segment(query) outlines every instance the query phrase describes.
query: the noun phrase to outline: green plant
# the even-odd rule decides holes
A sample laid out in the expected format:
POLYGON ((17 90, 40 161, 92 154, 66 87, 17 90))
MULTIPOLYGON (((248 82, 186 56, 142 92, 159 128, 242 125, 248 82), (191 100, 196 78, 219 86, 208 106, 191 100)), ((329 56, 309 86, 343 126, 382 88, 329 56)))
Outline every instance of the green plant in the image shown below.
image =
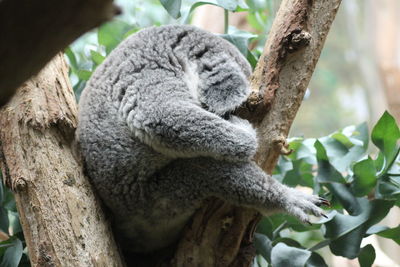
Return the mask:
MULTIPOLYGON (((8 188, 3 186, 3 183, 0 183, 0 230, 5 240, 5 237, 10 237, 6 240, 0 242, 0 266, 4 267, 29 266, 29 261, 27 255, 26 245, 24 239, 21 226, 19 222, 19 216, 16 209, 14 197, 12 193, 8 188)), ((1 173, 0 174, 0 178, 2 178, 1 173)))
POLYGON ((327 218, 318 221, 311 225, 305 225, 290 216, 282 214, 277 214, 263 219, 258 228, 258 232, 255 237, 257 250, 260 255, 255 259, 254 266, 306 266, 327 266, 324 260, 316 251, 328 245, 333 254, 352 259, 358 257, 361 266, 370 266, 375 258, 374 248, 370 245, 360 248, 362 239, 370 235, 374 234, 391 239, 400 244, 400 225, 395 228, 389 228, 378 224, 388 213, 391 208, 400 204, 400 164, 398 156, 400 149, 399 141, 400 137, 400 131, 394 119, 389 113, 385 112, 373 129, 371 136, 372 143, 380 150, 375 157, 366 154, 369 143, 368 129, 365 123, 360 125, 347 127, 328 136, 317 139, 307 139, 295 138, 290 141, 290 147, 295 151, 290 155, 281 157, 274 173, 275 178, 290 186, 301 186, 330 200, 332 206, 327 212, 327 218), (293 235, 294 231, 304 235, 293 235))

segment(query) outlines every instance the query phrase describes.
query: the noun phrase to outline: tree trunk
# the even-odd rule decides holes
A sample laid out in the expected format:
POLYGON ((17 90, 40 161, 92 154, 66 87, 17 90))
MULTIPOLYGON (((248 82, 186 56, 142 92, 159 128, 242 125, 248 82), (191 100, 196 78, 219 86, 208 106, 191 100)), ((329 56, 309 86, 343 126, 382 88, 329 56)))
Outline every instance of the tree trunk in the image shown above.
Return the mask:
POLYGON ((41 0, 40 2, 28 0, 0 0, 0 31, 1 35, 0 50, 1 65, 0 66, 0 107, 5 104, 19 86, 33 75, 39 72, 51 58, 82 34, 91 29, 110 19, 119 12, 118 8, 112 4, 112 0, 61 0, 57 1, 49 0, 41 0))
POLYGON ((89 183, 83 174, 80 162, 74 155, 71 146, 77 122, 77 107, 73 92, 69 83, 68 69, 60 53, 35 77, 25 83, 9 103, 3 107, 0 113, 0 139, 1 143, 0 158, 1 167, 6 184, 14 191, 17 206, 32 266, 123 266, 109 226, 101 209, 100 203, 95 196, 89 183))
MULTIPOLYGON (((326 37, 340 4, 341 0, 283 0, 272 27, 262 55, 251 79, 251 85, 253 92, 243 109, 239 111, 241 116, 248 119, 257 126, 260 146, 255 161, 266 171, 271 173, 280 154, 288 152, 285 146, 285 141, 291 125, 301 103, 306 89, 313 72, 323 46, 326 37)), ((188 226, 172 261, 172 266, 248 266, 252 263, 255 253, 252 243, 253 234, 260 215, 249 209, 235 207, 213 199, 195 214, 192 223, 188 226)))

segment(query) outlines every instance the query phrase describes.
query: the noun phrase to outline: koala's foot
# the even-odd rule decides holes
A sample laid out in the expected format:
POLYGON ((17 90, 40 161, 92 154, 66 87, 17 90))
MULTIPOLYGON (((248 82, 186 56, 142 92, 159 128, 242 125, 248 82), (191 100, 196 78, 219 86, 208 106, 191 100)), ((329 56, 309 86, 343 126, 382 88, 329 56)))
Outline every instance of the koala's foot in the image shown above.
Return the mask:
POLYGON ((292 189, 290 193, 287 198, 287 201, 284 203, 283 208, 285 211, 301 220, 302 222, 310 224, 308 214, 312 214, 318 217, 322 216, 326 218, 326 216, 320 206, 330 206, 330 202, 318 196, 314 195, 309 195, 297 190, 292 189))

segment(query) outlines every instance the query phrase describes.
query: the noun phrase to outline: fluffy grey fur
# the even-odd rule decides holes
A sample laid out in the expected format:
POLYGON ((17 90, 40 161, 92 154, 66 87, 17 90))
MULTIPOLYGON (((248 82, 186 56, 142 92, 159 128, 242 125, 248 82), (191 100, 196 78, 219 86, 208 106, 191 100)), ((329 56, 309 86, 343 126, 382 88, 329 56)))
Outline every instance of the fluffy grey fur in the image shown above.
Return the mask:
POLYGON ((272 209, 281 209, 307 222, 307 212, 319 216, 323 212, 318 206, 323 202, 318 197, 304 194, 281 184, 263 172, 251 159, 256 152, 257 142, 255 131, 248 122, 228 114, 244 101, 250 92, 247 80, 251 70, 246 60, 233 45, 214 35, 193 27, 192 26, 168 26, 147 28, 130 37, 112 52, 102 65, 98 67, 81 96, 77 137, 89 177, 105 203, 113 214, 115 231, 124 244, 124 249, 136 252, 148 252, 163 248, 176 241, 183 227, 205 198, 215 196, 234 204, 253 208, 265 214, 272 209))

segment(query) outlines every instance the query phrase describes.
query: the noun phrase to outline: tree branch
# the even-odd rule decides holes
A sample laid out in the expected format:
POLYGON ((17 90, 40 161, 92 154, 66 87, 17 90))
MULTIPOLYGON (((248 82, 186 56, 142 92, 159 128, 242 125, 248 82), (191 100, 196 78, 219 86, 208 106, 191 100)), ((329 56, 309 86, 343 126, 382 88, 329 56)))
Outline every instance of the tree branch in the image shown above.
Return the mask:
POLYGON ((39 72, 51 58, 82 34, 91 29, 110 19, 119 12, 118 8, 112 4, 112 0, 63 0, 59 1, 43 0, 39 2, 28 0, 2 0, 0 3, 0 31, 2 40, 0 43, 0 56, 1 60, 0 69, 0 107, 5 104, 19 86, 33 75, 39 72))
POLYGON ((110 229, 101 208, 100 202, 95 197, 87 178, 83 175, 81 163, 75 159, 71 144, 77 122, 77 108, 75 98, 68 77, 68 68, 64 62, 63 55, 59 54, 36 76, 25 83, 10 102, 0 110, 0 164, 6 184, 13 190, 32 266, 123 266, 110 229))
POLYGON ((260 145, 256 158, 257 163, 267 172, 271 173, 280 154, 280 149, 277 149, 277 145, 282 143, 281 139, 287 137, 290 127, 301 104, 306 90, 313 73, 329 30, 340 4, 341 0, 326 0, 322 1, 306 0, 284 0, 275 20, 260 60, 253 74, 251 81, 253 92, 259 92, 262 96, 264 104, 268 105, 270 110, 266 113, 258 127, 258 132, 260 140, 260 145))

